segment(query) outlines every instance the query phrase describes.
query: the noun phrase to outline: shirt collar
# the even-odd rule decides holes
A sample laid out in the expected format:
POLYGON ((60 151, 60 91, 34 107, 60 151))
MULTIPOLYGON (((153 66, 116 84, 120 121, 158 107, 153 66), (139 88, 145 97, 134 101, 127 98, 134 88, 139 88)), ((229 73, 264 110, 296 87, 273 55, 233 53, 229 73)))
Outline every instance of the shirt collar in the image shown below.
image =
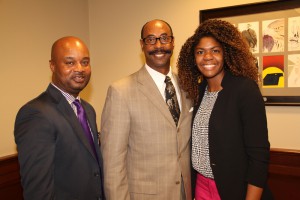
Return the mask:
MULTIPOLYGON (((146 64, 145 63, 145 67, 148 72, 152 78, 153 78, 156 83, 158 82, 162 82, 164 83, 166 77, 167 76, 153 69, 149 66, 146 64)), ((172 79, 173 79, 173 75, 172 73, 171 66, 167 75, 168 76, 172 79)))
POLYGON ((59 90, 69 103, 70 104, 71 104, 76 100, 74 99, 78 99, 81 103, 80 97, 78 95, 76 98, 68 93, 63 91, 64 90, 62 90, 57 86, 53 83, 51 83, 55 88, 59 90))

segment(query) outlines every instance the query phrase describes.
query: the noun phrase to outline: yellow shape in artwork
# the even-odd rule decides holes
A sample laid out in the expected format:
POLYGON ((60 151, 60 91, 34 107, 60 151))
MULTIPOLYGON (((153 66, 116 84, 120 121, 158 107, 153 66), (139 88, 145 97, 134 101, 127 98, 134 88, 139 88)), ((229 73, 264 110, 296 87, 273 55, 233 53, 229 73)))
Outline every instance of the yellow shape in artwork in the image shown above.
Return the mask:
POLYGON ((273 67, 269 67, 263 70, 262 74, 263 80, 263 88, 280 88, 284 87, 284 72, 279 68, 275 67, 271 66, 273 67))

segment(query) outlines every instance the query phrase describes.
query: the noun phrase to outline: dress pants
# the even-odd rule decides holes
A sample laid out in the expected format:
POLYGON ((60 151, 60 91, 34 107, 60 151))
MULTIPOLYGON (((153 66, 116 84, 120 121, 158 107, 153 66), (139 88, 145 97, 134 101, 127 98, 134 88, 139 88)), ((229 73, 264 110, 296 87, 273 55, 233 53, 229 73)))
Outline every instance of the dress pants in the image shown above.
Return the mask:
POLYGON ((198 173, 197 174, 196 186, 195 191, 195 200, 221 200, 214 180, 209 178, 207 178, 202 175, 198 173))

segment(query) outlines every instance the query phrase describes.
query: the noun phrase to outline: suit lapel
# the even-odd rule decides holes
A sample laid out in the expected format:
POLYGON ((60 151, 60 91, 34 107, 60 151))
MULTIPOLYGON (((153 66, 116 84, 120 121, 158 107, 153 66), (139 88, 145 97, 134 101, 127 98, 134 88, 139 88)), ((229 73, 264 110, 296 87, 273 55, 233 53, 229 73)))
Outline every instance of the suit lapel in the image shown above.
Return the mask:
MULTIPOLYGON (((189 114, 189 110, 191 106, 190 102, 191 101, 186 98, 186 93, 179 87, 180 94, 181 100, 181 112, 180 117, 178 123, 178 127, 179 127, 184 118, 189 114)), ((178 78, 178 76, 176 75, 174 75, 175 80, 176 78, 177 83, 179 83, 178 78)))
POLYGON ((184 118, 188 115, 190 107, 190 105, 189 101, 186 97, 186 93, 184 92, 180 89, 181 95, 180 94, 181 98, 181 112, 178 124, 179 127, 184 118))
MULTIPOLYGON (((62 116, 68 121, 70 125, 73 129, 74 133, 88 150, 92 156, 96 159, 90 144, 89 144, 88 140, 85 135, 84 131, 76 115, 66 99, 65 98, 61 93, 61 92, 54 87, 50 84, 47 90, 51 96, 55 99, 57 106, 58 111, 61 112, 62 116)), ((92 129, 93 133, 95 130, 92 129)))
POLYGON ((175 123, 169 110, 167 105, 164 100, 155 83, 150 75, 147 71, 145 67, 143 67, 143 68, 139 70, 137 77, 138 83, 139 83, 138 86, 139 90, 150 100, 153 104, 172 125, 175 126, 175 123))

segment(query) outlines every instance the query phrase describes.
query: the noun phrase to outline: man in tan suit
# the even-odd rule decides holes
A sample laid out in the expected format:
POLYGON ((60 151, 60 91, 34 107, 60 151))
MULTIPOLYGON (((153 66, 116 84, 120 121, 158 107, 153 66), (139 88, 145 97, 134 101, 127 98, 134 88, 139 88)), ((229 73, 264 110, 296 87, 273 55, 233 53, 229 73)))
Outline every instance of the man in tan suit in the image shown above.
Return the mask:
POLYGON ((178 85, 177 76, 171 72, 170 61, 174 47, 174 40, 172 30, 169 24, 161 20, 151 20, 142 27, 140 44, 145 56, 146 61, 145 66, 135 73, 114 83, 109 87, 101 121, 101 140, 104 163, 104 177, 105 193, 108 200, 191 200, 190 149, 191 124, 192 112, 190 101, 186 99, 186 94, 181 91, 178 85), (168 91, 165 92, 166 85, 170 83, 165 83, 166 76, 170 77, 171 83, 171 88, 167 87, 168 91), (166 95, 171 95, 171 99, 166 95))

